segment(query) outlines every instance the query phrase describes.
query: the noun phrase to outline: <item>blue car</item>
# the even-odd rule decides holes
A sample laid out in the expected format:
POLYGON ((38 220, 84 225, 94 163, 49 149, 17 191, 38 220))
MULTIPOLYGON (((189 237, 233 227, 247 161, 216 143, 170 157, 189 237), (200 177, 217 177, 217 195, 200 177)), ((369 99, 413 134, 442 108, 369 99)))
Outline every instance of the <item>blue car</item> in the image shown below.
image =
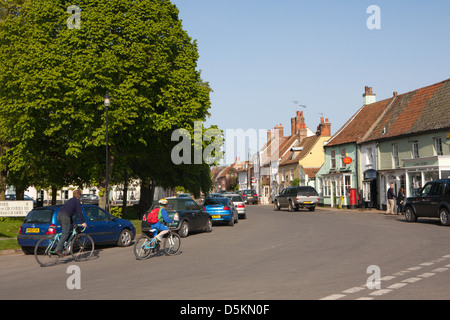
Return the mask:
POLYGON ((238 222, 238 215, 237 210, 234 205, 232 201, 228 198, 224 197, 218 197, 216 198, 209 198, 205 199, 204 206, 204 210, 208 212, 212 216, 213 222, 227 222, 231 226, 238 222))
MULTIPOLYGON (((119 246, 129 246, 135 237, 136 231, 134 226, 131 221, 115 217, 99 207, 94 205, 81 205, 83 214, 87 227, 84 232, 92 236, 95 244, 116 244, 119 246)), ((33 254, 36 243, 45 236, 57 233, 61 233, 62 229, 57 220, 57 216, 58 212, 62 206, 51 206, 36 208, 29 212, 20 228, 17 238, 19 244, 25 254, 33 254)), ((73 222, 77 223, 77 215, 73 215, 73 222)))

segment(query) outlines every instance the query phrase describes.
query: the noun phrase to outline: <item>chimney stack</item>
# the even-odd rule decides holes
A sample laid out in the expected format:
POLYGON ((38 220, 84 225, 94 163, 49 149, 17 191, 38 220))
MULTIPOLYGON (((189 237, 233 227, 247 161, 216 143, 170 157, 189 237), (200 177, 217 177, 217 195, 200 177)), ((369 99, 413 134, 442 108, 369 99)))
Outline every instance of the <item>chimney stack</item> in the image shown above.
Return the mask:
POLYGON ((326 118, 324 123, 324 117, 321 117, 321 122, 317 128, 316 135, 319 136, 331 136, 331 123, 329 123, 329 119, 327 118, 326 118))
POLYGON ((365 92, 363 95, 363 105, 366 105, 371 104, 376 102, 376 96, 372 91, 372 87, 365 86, 365 92))

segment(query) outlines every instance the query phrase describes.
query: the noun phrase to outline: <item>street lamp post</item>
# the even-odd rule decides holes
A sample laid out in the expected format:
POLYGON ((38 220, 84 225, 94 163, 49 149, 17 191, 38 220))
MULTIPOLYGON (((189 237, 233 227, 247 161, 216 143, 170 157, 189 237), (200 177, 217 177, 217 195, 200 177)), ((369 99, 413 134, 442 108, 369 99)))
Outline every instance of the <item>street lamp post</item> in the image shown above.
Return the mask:
POLYGON ((108 93, 107 91, 104 97, 104 103, 106 110, 106 176, 105 197, 106 201, 105 208, 108 213, 109 211, 109 191, 108 193, 109 187, 109 176, 108 172, 109 162, 108 134, 108 108, 110 105, 110 97, 108 93))

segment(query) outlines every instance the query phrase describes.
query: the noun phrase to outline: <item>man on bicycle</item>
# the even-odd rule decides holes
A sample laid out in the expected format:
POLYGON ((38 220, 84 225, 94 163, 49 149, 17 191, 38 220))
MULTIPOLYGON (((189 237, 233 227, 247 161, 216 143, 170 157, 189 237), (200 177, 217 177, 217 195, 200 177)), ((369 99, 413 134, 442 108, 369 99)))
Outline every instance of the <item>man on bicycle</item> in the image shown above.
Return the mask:
POLYGON ((163 236, 168 233, 168 229, 164 224, 163 222, 168 223, 172 223, 173 221, 168 215, 166 209, 168 203, 168 199, 162 199, 158 202, 160 206, 158 214, 158 222, 151 224, 151 228, 153 228, 159 230, 158 234, 155 238, 159 241, 161 241, 163 236))
POLYGON ((73 197, 65 203, 63 207, 59 210, 58 214, 57 219, 60 224, 62 228, 62 233, 59 241, 56 248, 56 252, 59 256, 63 256, 62 251, 65 241, 69 238, 71 229, 72 220, 72 216, 76 213, 80 222, 85 229, 86 225, 81 209, 81 204, 80 199, 81 195, 81 191, 78 189, 73 192, 73 197))

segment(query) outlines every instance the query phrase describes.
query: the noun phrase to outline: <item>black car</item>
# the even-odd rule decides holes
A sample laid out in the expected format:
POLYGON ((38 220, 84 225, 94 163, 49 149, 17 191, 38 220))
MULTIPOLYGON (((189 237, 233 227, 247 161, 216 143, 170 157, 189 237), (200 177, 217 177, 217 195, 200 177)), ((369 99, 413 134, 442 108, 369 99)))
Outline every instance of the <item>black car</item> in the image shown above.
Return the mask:
POLYGON ((91 194, 82 194, 80 200, 82 204, 86 204, 99 205, 99 198, 97 195, 91 194))
MULTIPOLYGON (((166 209, 169 216, 174 222, 167 225, 168 228, 174 230, 182 237, 187 237, 191 231, 201 231, 212 232, 212 216, 196 203, 193 199, 183 198, 168 198, 168 203, 166 209)), ((150 210, 159 205, 155 203, 150 210)))
POLYGON ((245 203, 252 204, 258 204, 258 195, 254 189, 248 189, 242 191, 241 195, 244 200, 245 203))
POLYGON ((450 179, 441 179, 428 182, 419 191, 418 196, 406 198, 404 210, 406 220, 410 222, 416 222, 418 217, 426 217, 439 218, 442 225, 450 226, 450 179))
POLYGON ((279 210, 284 207, 288 208, 289 211, 296 211, 300 208, 307 208, 311 211, 314 211, 317 204, 319 200, 319 196, 317 192, 314 187, 308 186, 298 186, 294 187, 289 187, 284 189, 275 197, 274 202, 274 206, 275 210, 279 210))

